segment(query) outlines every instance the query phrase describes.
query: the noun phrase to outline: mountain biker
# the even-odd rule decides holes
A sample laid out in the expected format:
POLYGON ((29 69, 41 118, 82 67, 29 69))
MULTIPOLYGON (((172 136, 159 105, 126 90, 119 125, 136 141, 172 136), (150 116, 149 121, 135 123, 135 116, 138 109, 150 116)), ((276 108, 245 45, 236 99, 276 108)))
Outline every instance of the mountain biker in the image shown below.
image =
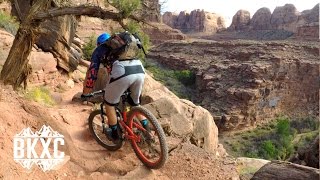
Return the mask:
MULTIPOLYGON (((115 59, 112 65, 111 70, 109 73, 109 78, 105 88, 105 94, 104 96, 106 115, 108 119, 108 123, 111 130, 111 138, 113 142, 118 142, 119 138, 119 128, 117 123, 117 119, 115 107, 119 102, 121 96, 128 88, 131 92, 129 99, 129 104, 133 106, 137 106, 140 104, 139 97, 140 97, 144 82, 145 72, 142 64, 140 60, 136 58, 131 59, 115 59)), ((106 60, 107 56, 112 49, 104 43, 111 37, 108 33, 102 33, 97 39, 97 46, 92 55, 91 59, 91 63, 87 71, 86 80, 85 78, 82 97, 92 92, 93 87, 96 80, 99 69, 100 64, 106 60)), ((146 129, 148 122, 144 116, 138 117, 142 124, 146 129)))

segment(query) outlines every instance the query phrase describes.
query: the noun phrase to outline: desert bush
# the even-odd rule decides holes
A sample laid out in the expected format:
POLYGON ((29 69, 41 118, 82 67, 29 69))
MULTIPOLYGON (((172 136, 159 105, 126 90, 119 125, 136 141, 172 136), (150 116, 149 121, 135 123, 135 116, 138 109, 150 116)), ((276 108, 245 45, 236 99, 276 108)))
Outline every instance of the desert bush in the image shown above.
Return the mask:
POLYGON ((93 52, 96 47, 96 42, 97 36, 93 34, 93 35, 90 36, 87 43, 86 42, 82 49, 83 53, 83 58, 87 60, 91 60, 91 56, 93 52))
POLYGON ((283 116, 276 119, 268 125, 256 128, 256 129, 239 134, 239 138, 234 139, 240 139, 240 142, 234 141, 230 142, 230 149, 235 152, 230 153, 233 154, 255 158, 262 158, 271 160, 276 159, 281 160, 285 160, 289 158, 293 154, 294 150, 294 145, 293 141, 295 136, 298 132, 293 128, 291 127, 290 120, 283 116), (240 145, 238 144, 246 144, 241 148, 234 148, 240 145))
POLYGON ((277 152, 276 147, 271 140, 266 140, 268 141, 264 141, 262 144, 261 149, 261 154, 267 159, 272 159, 277 156, 276 155, 277 152))
POLYGON ((25 93, 25 97, 30 100, 35 101, 48 106, 52 106, 55 105, 55 102, 51 96, 50 91, 46 88, 42 86, 40 87, 36 87, 32 88, 25 93))
POLYGON ((0 11, 0 28, 2 28, 7 31, 14 35, 15 35, 18 29, 19 25, 19 24, 16 20, 15 18, 4 12, 0 11))
POLYGON ((174 71, 174 76, 181 82, 185 85, 187 86, 191 86, 195 84, 196 77, 195 75, 192 71, 188 70, 184 70, 180 71, 174 71))
POLYGON ((139 0, 108 0, 107 2, 111 4, 111 5, 115 7, 121 12, 124 17, 128 17, 130 15, 139 8, 141 7, 141 1, 139 0))
POLYGON ((296 118, 291 121, 291 127, 295 128, 296 129, 298 133, 304 133, 316 130, 320 129, 319 128, 319 122, 317 118, 316 117, 312 117, 308 116, 310 117, 300 118, 296 118))
POLYGON ((290 135, 290 124, 289 119, 285 118, 281 118, 283 117, 277 119, 276 131, 279 135, 283 136, 287 136, 290 135))
POLYGON ((191 100, 193 91, 192 87, 194 84, 193 74, 190 70, 185 70, 181 71, 168 69, 164 68, 157 64, 153 64, 149 62, 147 62, 145 66, 145 68, 153 74, 153 78, 161 82, 167 87, 175 94, 179 97, 182 98, 191 100))

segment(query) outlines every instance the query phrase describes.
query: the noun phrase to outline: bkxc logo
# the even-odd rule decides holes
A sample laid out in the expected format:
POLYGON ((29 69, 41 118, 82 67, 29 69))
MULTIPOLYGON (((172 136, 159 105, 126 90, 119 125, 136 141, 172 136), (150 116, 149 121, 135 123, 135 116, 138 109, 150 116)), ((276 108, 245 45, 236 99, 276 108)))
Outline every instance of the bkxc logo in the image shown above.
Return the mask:
POLYGON ((33 164, 37 164, 44 172, 50 170, 60 163, 64 160, 64 152, 58 151, 58 145, 64 145, 64 136, 60 134, 56 131, 53 131, 51 127, 43 125, 40 131, 33 133, 30 128, 25 128, 18 134, 14 136, 14 142, 13 140, 14 148, 14 161, 18 162, 25 168, 29 170, 33 164), (49 150, 50 144, 53 144, 53 152, 49 150), (41 152, 39 154, 36 152, 41 152))

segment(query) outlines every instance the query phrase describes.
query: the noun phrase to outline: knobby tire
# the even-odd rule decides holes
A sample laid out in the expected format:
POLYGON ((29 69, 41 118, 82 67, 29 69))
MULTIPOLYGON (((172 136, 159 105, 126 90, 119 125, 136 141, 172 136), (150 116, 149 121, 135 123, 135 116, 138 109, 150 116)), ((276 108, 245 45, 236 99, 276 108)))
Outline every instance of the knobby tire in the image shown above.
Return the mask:
MULTIPOLYGON (((154 128, 153 130, 155 131, 159 139, 160 145, 160 149, 161 151, 159 159, 155 162, 152 162, 149 160, 147 158, 142 152, 139 146, 138 145, 139 142, 134 141, 136 140, 131 140, 131 144, 133 148, 135 153, 139 159, 143 164, 149 168, 154 169, 158 169, 162 167, 165 163, 167 161, 168 155, 168 149, 165 138, 165 134, 160 124, 159 124, 157 120, 151 112, 147 109, 141 106, 135 106, 137 107, 132 107, 129 113, 128 114, 128 125, 133 124, 134 118, 136 114, 144 115, 149 121, 153 126, 154 128)), ((133 128, 135 127, 130 127, 133 128)))

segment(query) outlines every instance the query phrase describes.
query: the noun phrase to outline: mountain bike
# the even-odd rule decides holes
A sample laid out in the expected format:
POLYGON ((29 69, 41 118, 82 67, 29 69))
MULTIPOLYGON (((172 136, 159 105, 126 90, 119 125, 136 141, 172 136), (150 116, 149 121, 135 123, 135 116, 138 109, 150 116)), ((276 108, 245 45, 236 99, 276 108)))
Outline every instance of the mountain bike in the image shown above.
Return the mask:
MULTIPOLYGON (((89 122, 89 128, 95 140, 102 146, 107 149, 111 151, 115 151, 121 148, 125 140, 129 140, 135 153, 139 159, 143 164, 149 168, 153 169, 157 169, 162 167, 165 163, 168 157, 168 150, 163 129, 162 128, 155 117, 149 110, 142 106, 135 106, 131 107, 128 102, 130 91, 127 90, 122 94, 120 103, 115 107, 116 111, 118 122, 120 134, 120 140, 117 142, 113 142, 108 136, 108 130, 111 130, 108 125, 108 119, 105 113, 104 102, 100 103, 100 109, 94 110, 90 115, 88 120, 89 122), (144 127, 138 119, 137 115, 141 115, 145 116, 148 121, 148 128, 144 128, 144 127)), ((104 90, 100 90, 84 96, 87 98, 102 96, 104 95, 104 90)))

